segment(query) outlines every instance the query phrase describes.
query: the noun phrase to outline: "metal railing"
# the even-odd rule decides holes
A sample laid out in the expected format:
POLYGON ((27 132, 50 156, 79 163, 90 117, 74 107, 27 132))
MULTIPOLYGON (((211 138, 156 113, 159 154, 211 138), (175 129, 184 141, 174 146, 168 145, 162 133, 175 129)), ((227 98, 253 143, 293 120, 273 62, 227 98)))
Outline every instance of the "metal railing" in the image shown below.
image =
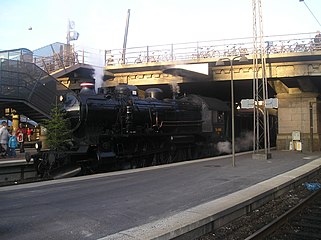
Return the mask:
MULTIPOLYGON (((71 91, 46 72, 32 62, 28 62, 17 60, 13 60, 1 59, 0 64, 0 98, 3 99, 19 101, 25 102, 33 106, 35 110, 42 113, 45 117, 49 117, 51 108, 60 95, 62 95, 67 92, 71 91)), ((27 115, 29 113, 22 113, 27 115)))
POLYGON ((33 58, 33 62, 38 66, 45 71, 50 74, 59 70, 68 68, 69 67, 79 63, 79 59, 77 54, 74 50, 73 46, 65 44, 63 44, 61 50, 57 53, 52 46, 51 44, 51 53, 46 56, 40 56, 34 55, 33 58))
MULTIPOLYGON (((123 49, 105 50, 104 63, 105 66, 121 65, 147 63, 156 63, 178 61, 196 60, 213 58, 230 57, 244 55, 251 55, 254 51, 252 38, 240 38, 236 39, 227 39, 208 41, 193 42, 187 43, 170 44, 151 46, 136 47, 126 49, 126 55, 123 54, 123 49)), ((270 55, 275 54, 289 53, 294 52, 298 53, 320 51, 321 49, 321 37, 316 37, 317 33, 313 32, 314 33, 305 33, 286 35, 265 36, 265 52, 270 55)))
MULTIPOLYGON (((0 51, 0 59, 9 59, 33 62, 42 69, 50 74, 56 71, 67 68, 76 64, 87 64, 95 67, 99 67, 135 64, 148 63, 163 63, 177 61, 202 60, 253 54, 253 39, 250 37, 246 38, 239 38, 183 43, 158 45, 127 48, 124 57, 123 49, 103 50, 90 48, 86 48, 64 44, 60 51, 55 51, 52 46, 52 52, 47 56, 38 56, 32 53, 30 50, 24 49, 11 50, 9 55, 6 51, 0 51)), ((317 32, 304 33, 281 35, 265 36, 265 53, 269 55, 291 53, 299 53, 321 51, 321 38, 316 37, 317 32)))
MULTIPOLYGON (((25 48, 12 50, 0 51, 0 58, 3 62, 3 60, 13 60, 31 63, 35 64, 40 68, 49 74, 62 69, 65 69, 76 64, 80 63, 78 55, 73 46, 65 44, 61 44, 62 48, 59 52, 56 52, 51 44, 49 49, 46 49, 47 53, 45 56, 40 56, 35 54, 31 51, 25 48)), ((82 55, 81 58, 84 64, 84 58, 82 55)))

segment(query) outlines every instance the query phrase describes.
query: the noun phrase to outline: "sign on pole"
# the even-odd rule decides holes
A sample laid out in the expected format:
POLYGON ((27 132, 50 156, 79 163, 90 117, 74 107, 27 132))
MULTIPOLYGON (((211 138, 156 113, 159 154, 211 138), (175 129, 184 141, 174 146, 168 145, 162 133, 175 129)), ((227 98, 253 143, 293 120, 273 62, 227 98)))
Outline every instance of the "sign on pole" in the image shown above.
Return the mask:
POLYGON ((270 99, 266 99, 265 102, 265 108, 278 108, 278 99, 276 98, 268 98, 270 99))
MULTIPOLYGON (((257 105, 257 103, 254 102, 254 99, 242 99, 241 102, 241 108, 243 109, 247 109, 254 108, 255 105, 257 105)), ((265 108, 278 108, 278 99, 276 98, 268 98, 270 99, 266 99, 264 104, 265 108)), ((259 101, 258 105, 262 106, 261 105, 264 103, 261 101, 259 101)))
POLYGON ((244 109, 244 108, 247 109, 254 108, 254 99, 242 99, 241 102, 241 108, 244 109))

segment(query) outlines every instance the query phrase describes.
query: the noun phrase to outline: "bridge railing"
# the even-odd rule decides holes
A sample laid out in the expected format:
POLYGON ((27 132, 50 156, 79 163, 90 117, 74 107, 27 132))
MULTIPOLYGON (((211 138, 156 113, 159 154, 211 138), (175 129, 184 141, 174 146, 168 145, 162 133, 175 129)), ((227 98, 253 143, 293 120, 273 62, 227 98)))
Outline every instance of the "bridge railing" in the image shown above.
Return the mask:
POLYGON ((65 44, 61 44, 59 49, 58 51, 54 49, 53 44, 49 45, 50 49, 47 49, 47 54, 41 56, 34 53, 33 60, 34 63, 49 74, 62 69, 65 69, 78 63, 79 63, 79 59, 77 54, 72 45, 65 44))
MULTIPOLYGON (((59 97, 59 96, 71 91, 55 79, 32 62, 17 60, 2 59, 0 62, 0 98, 4 100, 8 100, 20 102, 23 101, 28 103, 40 112, 44 114, 48 117, 53 104, 59 97)), ((29 114, 24 112, 23 114, 27 115, 29 114)))
POLYGON ((0 51, 0 59, 7 60, 12 60, 19 61, 36 64, 37 66, 49 74, 61 69, 64 69, 81 62, 78 60, 80 59, 84 61, 84 59, 81 54, 80 58, 75 50, 73 46, 65 44, 59 43, 60 48, 57 52, 55 49, 58 43, 54 43, 56 44, 51 44, 37 52, 37 50, 33 52, 25 48, 9 50, 0 51), (42 55, 38 55, 37 53, 42 53, 42 55))
MULTIPOLYGON (((247 38, 225 39, 184 43, 158 45, 135 47, 126 49, 125 56, 123 49, 103 50, 74 46, 63 44, 57 52, 52 45, 50 49, 51 53, 46 56, 39 56, 27 49, 20 49, 5 51, 0 51, 0 59, 17 60, 34 63, 49 74, 58 70, 72 66, 79 63, 100 67, 108 66, 147 63, 163 63, 177 61, 202 60, 213 58, 213 59, 243 55, 250 55, 254 53, 253 44, 253 39, 249 37, 247 38)), ((309 33, 264 36, 264 46, 266 54, 270 55, 277 54, 284 54, 294 52, 299 53, 321 51, 321 38, 316 38, 316 32, 309 33)))
MULTIPOLYGON (((249 37, 250 38, 227 39, 208 41, 204 41, 184 43, 159 45, 127 48, 125 54, 124 53, 123 49, 105 50, 104 57, 104 66, 133 64, 163 62, 195 60, 199 59, 227 57, 243 55, 250 55, 254 53, 253 44, 253 38, 249 37)), ((312 52, 321 50, 321 37, 316 37, 317 33, 313 32, 314 33, 305 33, 285 35, 264 36, 264 47, 266 55, 296 52, 312 52)))

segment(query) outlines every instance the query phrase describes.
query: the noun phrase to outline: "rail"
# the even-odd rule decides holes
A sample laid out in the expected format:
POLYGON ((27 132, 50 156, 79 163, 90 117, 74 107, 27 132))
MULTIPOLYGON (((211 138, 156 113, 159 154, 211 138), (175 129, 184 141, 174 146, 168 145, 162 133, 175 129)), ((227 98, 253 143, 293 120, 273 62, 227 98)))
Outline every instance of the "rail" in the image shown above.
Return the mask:
MULTIPOLYGON (((320 200, 321 195, 321 191, 317 190, 316 192, 307 197, 302 201, 298 204, 286 212, 269 224, 260 229, 254 233, 250 236, 245 239, 248 240, 264 239, 268 237, 272 237, 272 239, 274 239, 272 235, 273 233, 277 233, 278 230, 285 224, 291 222, 291 218, 292 219, 300 213, 304 208, 308 208, 308 206, 312 206, 315 199, 319 199, 320 200)), ((279 236, 275 236, 275 239, 283 239, 283 237, 279 236)), ((299 231, 293 228, 292 230, 294 233, 298 233, 299 231)), ((288 239, 291 239, 291 236, 288 232, 288 239)), ((314 234, 310 233, 311 234, 311 239, 315 239, 312 235, 314 234)), ((319 215, 317 216, 320 216, 320 212, 319 215)))

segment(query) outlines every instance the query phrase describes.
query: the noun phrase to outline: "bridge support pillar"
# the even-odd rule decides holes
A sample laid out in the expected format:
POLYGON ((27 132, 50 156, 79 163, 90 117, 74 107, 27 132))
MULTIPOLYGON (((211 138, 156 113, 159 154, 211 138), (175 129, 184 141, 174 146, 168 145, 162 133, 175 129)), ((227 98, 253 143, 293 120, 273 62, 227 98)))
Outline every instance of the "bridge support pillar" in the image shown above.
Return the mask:
POLYGON ((15 132, 17 130, 19 126, 20 116, 15 114, 13 114, 12 117, 12 127, 15 132))
POLYGON ((276 94, 279 102, 278 115, 278 124, 277 147, 278 150, 289 150, 292 140, 292 135, 293 131, 300 131, 300 140, 302 144, 302 151, 320 151, 321 118, 320 119, 321 110, 320 103, 317 102, 318 93, 298 92, 293 93, 282 93, 276 94))

